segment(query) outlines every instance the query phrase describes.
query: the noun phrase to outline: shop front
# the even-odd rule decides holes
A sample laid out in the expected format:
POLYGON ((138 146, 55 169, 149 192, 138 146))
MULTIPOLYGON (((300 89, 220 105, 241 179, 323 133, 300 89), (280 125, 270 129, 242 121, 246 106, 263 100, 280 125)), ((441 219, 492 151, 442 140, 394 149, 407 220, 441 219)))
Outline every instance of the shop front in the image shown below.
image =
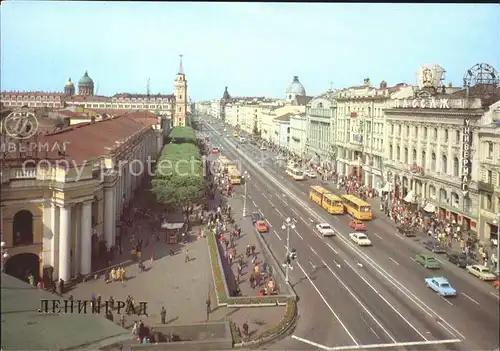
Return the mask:
POLYGON ((372 168, 372 180, 371 184, 370 184, 373 189, 378 189, 384 186, 382 177, 382 173, 380 170, 372 168))

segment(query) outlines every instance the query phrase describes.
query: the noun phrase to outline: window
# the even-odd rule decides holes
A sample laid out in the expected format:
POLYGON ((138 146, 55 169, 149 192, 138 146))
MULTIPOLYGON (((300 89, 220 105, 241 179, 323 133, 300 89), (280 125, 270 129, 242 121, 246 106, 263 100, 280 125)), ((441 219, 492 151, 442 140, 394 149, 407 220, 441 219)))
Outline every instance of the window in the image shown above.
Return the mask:
POLYGON ((436 190, 435 186, 431 185, 430 185, 428 189, 429 195, 430 198, 435 199, 436 197, 436 190))
POLYGON ((33 225, 33 216, 31 212, 26 210, 22 210, 14 214, 12 232, 13 230, 13 246, 26 245, 33 244, 34 240, 33 225))
POLYGON ((408 164, 409 160, 408 159, 409 155, 408 148, 405 147, 404 152, 404 163, 407 164, 408 164))
POLYGON ((448 163, 447 157, 446 155, 442 155, 441 164, 441 173, 446 174, 447 174, 447 161, 448 163))
POLYGON ((394 160, 393 150, 393 146, 391 143, 389 146, 389 158, 390 160, 394 160))
POLYGON ((412 156, 412 163, 417 163, 417 153, 416 149, 413 149, 412 156))
POLYGON ((488 184, 492 184, 492 172, 493 171, 489 170, 487 172, 487 182, 488 184))
POLYGON ((402 136, 401 135, 401 125, 398 125, 398 135, 402 136))
POLYGON ((428 132, 428 128, 426 127, 424 127, 423 132, 424 133, 423 137, 426 138, 427 138, 428 132))
POLYGON ((418 138, 418 129, 419 129, 416 125, 414 128, 414 134, 415 138, 418 138))
POLYGON ((458 177, 459 175, 459 161, 458 157, 454 157, 453 164, 453 176, 458 177))
POLYGON ((438 135, 438 129, 436 128, 434 128, 433 134, 433 138, 436 139, 437 139, 438 135))
POLYGON ((422 151, 421 158, 421 164, 424 170, 426 169, 426 152, 424 151, 422 151))
POLYGON ((406 128, 406 136, 409 137, 410 135, 410 128, 408 125, 406 128))
POLYGON ((460 143, 460 130, 456 130, 455 133, 455 143, 458 144, 460 143))
POLYGON ((444 141, 447 142, 448 142, 449 136, 449 132, 446 128, 444 131, 444 141))
POLYGON ((394 124, 391 124, 391 134, 394 134, 394 124))
POLYGON ((179 99, 182 100, 182 95, 179 95, 179 99))
POLYGON ((491 142, 487 142, 487 157, 488 159, 492 159, 493 157, 493 143, 491 142))
POLYGON ((436 154, 434 153, 432 153, 431 158, 431 171, 436 171, 436 154))
POLYGON ((458 194, 457 194, 453 192, 452 191, 451 198, 451 205, 455 207, 459 207, 459 198, 458 194))
POLYGON ((400 146, 397 146, 396 151, 396 161, 400 161, 401 159, 400 160, 401 156, 400 153, 401 149, 400 151, 400 146))
POLYGON ((491 210, 492 208, 492 195, 489 194, 485 196, 485 204, 484 204, 486 209, 491 210))

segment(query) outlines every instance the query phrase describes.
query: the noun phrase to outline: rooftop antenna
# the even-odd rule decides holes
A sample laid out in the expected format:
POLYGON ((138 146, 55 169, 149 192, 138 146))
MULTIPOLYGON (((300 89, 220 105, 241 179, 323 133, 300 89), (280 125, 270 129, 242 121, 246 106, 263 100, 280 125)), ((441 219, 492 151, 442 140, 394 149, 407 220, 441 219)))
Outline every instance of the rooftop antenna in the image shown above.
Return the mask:
POLYGON ((179 54, 180 62, 179 68, 179 72, 178 73, 182 74, 184 73, 183 66, 182 57, 183 59, 183 54, 179 54))
POLYGON ((329 82, 330 86, 330 90, 334 91, 333 90, 333 81, 331 81, 329 82))

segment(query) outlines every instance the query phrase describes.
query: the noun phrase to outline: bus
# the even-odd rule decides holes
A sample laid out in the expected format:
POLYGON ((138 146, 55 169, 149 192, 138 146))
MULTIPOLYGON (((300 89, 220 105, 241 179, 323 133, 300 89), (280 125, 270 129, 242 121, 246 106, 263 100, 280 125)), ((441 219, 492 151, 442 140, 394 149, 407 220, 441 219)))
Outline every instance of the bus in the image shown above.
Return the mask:
POLYGON ((322 206, 323 199, 324 195, 330 193, 330 191, 320 186, 311 186, 310 194, 309 195, 311 200, 320 206, 322 206))
POLYGON ((228 169, 229 180, 232 185, 241 184, 241 173, 237 170, 235 166, 230 166, 229 171, 228 169))
POLYGON ((289 165, 288 167, 287 165, 286 173, 295 180, 297 181, 304 180, 304 172, 301 170, 293 166, 289 165))
POLYGON ((231 161, 225 156, 220 156, 218 159, 219 167, 219 171, 224 173, 228 171, 228 167, 231 163, 231 161))
POLYGON ((336 195, 332 193, 328 193, 323 196, 323 200, 322 207, 330 214, 344 214, 344 205, 341 198, 336 195))
POLYGON ((235 138, 239 137, 239 132, 236 130, 234 130, 233 134, 233 138, 234 136, 235 138))
POLYGON ((356 219, 361 220, 372 220, 373 216, 371 209, 371 205, 355 196, 350 194, 348 195, 342 195, 342 201, 345 207, 347 213, 348 213, 356 219))

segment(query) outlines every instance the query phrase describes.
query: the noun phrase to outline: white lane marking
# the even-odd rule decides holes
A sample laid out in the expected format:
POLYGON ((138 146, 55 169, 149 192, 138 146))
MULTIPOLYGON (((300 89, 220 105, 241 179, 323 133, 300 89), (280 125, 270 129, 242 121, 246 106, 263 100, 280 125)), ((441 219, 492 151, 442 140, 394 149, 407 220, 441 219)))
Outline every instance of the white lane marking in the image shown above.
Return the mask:
POLYGON ((294 232, 303 240, 303 238, 299 232, 295 229, 294 228, 294 232))
POLYGON ((329 248, 336 254, 338 254, 338 252, 328 243, 326 243, 329 248))
POLYGON ((257 207, 256 203, 254 203, 256 202, 252 200, 253 205, 256 207, 257 207))
POLYGON ((324 345, 299 337, 295 335, 292 335, 291 338, 304 343, 315 347, 319 349, 325 350, 329 350, 330 348, 324 345))
POLYGON ((441 259, 435 258, 436 260, 442 264, 443 264, 443 261, 439 260, 441 259))
POLYGON ((260 210, 258 210, 261 215, 264 216, 263 212, 260 210))
POLYGON ((411 260, 415 262, 415 259, 413 257, 409 257, 410 259, 411 260))
POLYGON ((453 306, 453 303, 452 303, 446 298, 442 296, 440 296, 441 298, 442 299, 448 303, 449 305, 453 306))
POLYGON ((279 235, 276 230, 273 230, 274 234, 275 234, 281 242, 282 239, 279 235))
MULTIPOLYGON (((409 346, 437 345, 455 343, 459 343, 463 341, 459 339, 448 339, 446 340, 432 340, 426 341, 406 342, 392 343, 382 344, 360 345, 355 345, 332 347, 328 347, 327 350, 330 351, 355 350, 364 349, 369 349, 392 348, 401 348, 409 346)), ((323 346, 318 344, 312 346, 319 346, 323 346)), ((296 340, 303 341, 298 339, 296 340)))
POLYGON ((263 193, 263 197, 267 200, 269 201, 268 197, 264 194, 263 193))
POLYGON ((276 207, 275 210, 281 217, 285 217, 284 216, 276 207))
POLYGON ((307 225, 309 225, 309 223, 301 217, 299 218, 307 225))
POLYGON ((272 207, 275 208, 276 206, 269 200, 268 200, 272 207))
POLYGON ((463 295, 474 303, 478 305, 479 305, 481 304, 474 299, 468 295, 462 292, 461 294, 463 295))
POLYGON ((266 221, 269 227, 272 227, 271 223, 266 219, 265 221, 266 221))
POLYGON ((311 223, 314 223, 313 219, 309 218, 308 218, 311 223))
POLYGON ((292 221, 296 223, 299 222, 294 218, 292 218, 292 221))
POLYGON ((352 291, 328 265, 323 260, 323 263, 325 266, 335 278, 344 288, 358 304, 372 319, 387 336, 391 339, 393 343, 397 342, 395 338, 390 334, 388 330, 383 327, 383 326, 378 320, 370 311, 359 299, 352 291))
POLYGON ((489 294, 497 298, 500 298, 500 296, 499 295, 492 292, 489 292, 489 294))
POLYGON ((340 267, 341 269, 341 266, 334 258, 333 261, 339 269, 340 267))
POLYGON ((338 217, 334 216, 332 218, 336 221, 340 221, 338 217))
POLYGON ((310 250, 316 255, 319 257, 320 257, 314 249, 309 245, 310 250))
POLYGON ((372 284, 371 284, 345 260, 345 261, 349 267, 353 270, 355 274, 363 280, 384 302, 402 319, 419 335, 426 341, 428 341, 428 339, 412 324, 388 301, 385 297, 374 288, 372 284))
POLYGON ((347 328, 345 324, 342 321, 323 295, 311 279, 299 262, 296 262, 298 266, 303 273, 306 278, 311 284, 320 297, 334 316, 336 319, 341 325, 344 330, 351 339, 352 341, 355 345, 359 345, 359 344, 354 337, 347 328))
POLYGON ((390 260, 398 266, 400 266, 400 264, 396 261, 390 257, 389 256, 389 260, 390 260))
POLYGON ((375 233, 372 234, 374 235, 383 240, 383 239, 379 234, 375 233))
POLYGON ((285 197, 286 197, 286 194, 282 193, 282 196, 285 197))
POLYGON ((315 268, 316 270, 316 265, 314 264, 312 260, 309 260, 309 262, 314 270, 315 268))
MULTIPOLYGON (((466 337, 462 334, 448 322, 437 313, 406 287, 390 274, 373 259, 354 245, 347 239, 338 233, 339 240, 343 242, 349 249, 367 261, 370 266, 383 278, 411 301, 417 307, 428 316, 434 320, 445 330, 454 337, 457 335, 464 339, 466 337)), ((253 168, 262 174, 279 189, 285 193, 301 207, 321 222, 325 222, 325 220, 319 215, 303 200, 297 195, 282 184, 273 176, 240 150, 236 149, 235 144, 227 140, 227 144, 233 148, 237 154, 241 155, 253 168)))
POLYGON ((248 195, 248 197, 251 201, 252 198, 251 195, 248 195))

